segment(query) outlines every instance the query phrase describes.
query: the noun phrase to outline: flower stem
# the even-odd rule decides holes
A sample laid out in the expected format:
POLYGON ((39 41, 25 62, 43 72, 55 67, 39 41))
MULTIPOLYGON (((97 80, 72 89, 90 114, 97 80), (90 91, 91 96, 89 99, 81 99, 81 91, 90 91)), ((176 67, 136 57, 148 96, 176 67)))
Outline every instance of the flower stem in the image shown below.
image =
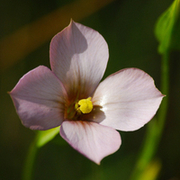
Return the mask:
POLYGON ((163 54, 162 61, 161 77, 162 85, 161 84, 161 89, 162 93, 166 95, 166 97, 164 99, 162 104, 161 105, 158 115, 158 125, 160 134, 162 134, 162 132, 163 130, 166 117, 168 105, 169 88, 169 58, 170 54, 171 53, 167 52, 163 54))
POLYGON ((22 179, 23 180, 32 180, 33 174, 33 169, 35 162, 36 157, 38 149, 37 143, 38 135, 39 134, 37 134, 34 140, 31 144, 29 148, 29 149, 25 163, 23 170, 22 179))
POLYGON ((167 112, 168 103, 169 83, 169 62, 168 64, 169 58, 169 52, 165 52, 162 57, 161 72, 161 92, 167 96, 163 99, 163 100, 158 113, 156 117, 148 124, 148 127, 146 135, 142 149, 138 160, 135 166, 135 168, 130 179, 133 180, 140 180, 147 167, 150 163, 152 161, 153 157, 155 154, 162 135, 163 130, 167 112))

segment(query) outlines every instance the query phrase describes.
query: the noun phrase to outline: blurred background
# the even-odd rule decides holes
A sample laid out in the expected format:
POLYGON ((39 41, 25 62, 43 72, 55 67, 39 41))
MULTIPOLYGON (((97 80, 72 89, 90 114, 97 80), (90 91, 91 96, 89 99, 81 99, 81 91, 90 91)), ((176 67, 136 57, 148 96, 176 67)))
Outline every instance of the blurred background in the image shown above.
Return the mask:
MULTIPOLYGON (((21 179, 21 174, 28 149, 35 136, 35 132, 24 127, 21 123, 16 113, 12 102, 8 94, 22 76, 30 70, 40 65, 44 65, 49 67, 49 45, 51 38, 69 24, 71 18, 75 21, 79 22, 100 32, 108 43, 110 55, 108 66, 104 78, 113 73, 123 68, 132 67, 136 67, 141 69, 150 74, 154 79, 157 87, 160 88, 161 57, 157 51, 158 43, 154 35, 154 30, 155 24, 158 18, 170 5, 174 1, 170 0, 107 0, 50 0, 1 0, 0 11, 0 145, 0 180, 17 180, 21 179)), ((58 135, 54 139, 39 150, 34 169, 34 180, 76 180, 101 180, 128 180, 137 159, 141 148, 147 127, 134 132, 120 132, 123 142, 121 148, 115 153, 103 159, 100 166, 96 165, 74 150, 58 135)), ((164 131, 155 158, 158 162, 160 170, 158 180, 180 180, 180 113, 179 109, 180 95, 179 91, 180 87, 180 52, 174 52, 171 54, 170 69, 170 85, 169 106, 167 118, 164 131)))

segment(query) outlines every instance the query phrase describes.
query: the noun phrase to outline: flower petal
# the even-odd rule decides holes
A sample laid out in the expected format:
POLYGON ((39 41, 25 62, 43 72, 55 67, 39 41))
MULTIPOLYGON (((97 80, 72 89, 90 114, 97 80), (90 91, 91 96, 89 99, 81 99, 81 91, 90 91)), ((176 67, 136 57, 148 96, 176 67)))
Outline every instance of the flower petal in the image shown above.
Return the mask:
POLYGON ((102 82, 100 84, 96 90, 94 96, 92 100, 94 105, 98 105, 102 107, 104 119, 99 117, 93 120, 96 121, 101 121, 100 123, 104 125, 112 127, 119 130, 129 131, 138 129, 148 122, 155 114, 162 100, 163 96, 159 90, 155 87, 153 79, 147 74, 143 71, 135 68, 127 68, 129 69, 124 69, 118 72, 111 75, 106 79, 102 82))
POLYGON ((120 136, 118 132, 117 131, 113 129, 93 122, 81 121, 64 121, 61 126, 60 129, 60 135, 75 149, 91 160, 100 165, 100 161, 106 156, 113 153, 119 149, 121 142, 120 136))
POLYGON ((80 95, 81 94, 85 94, 83 98, 92 94, 97 86, 103 75, 106 68, 107 63, 109 55, 108 48, 107 44, 103 37, 96 31, 92 29, 75 22, 71 21, 70 25, 68 26, 62 31, 56 35, 54 37, 51 42, 50 47, 50 62, 53 73, 54 72, 64 85, 68 93, 72 95, 72 93, 77 94, 78 91, 80 95))
POLYGON ((65 96, 65 91, 62 84, 52 72, 47 67, 43 66, 39 66, 26 74, 22 77, 14 88, 10 93, 14 103, 17 112, 24 126, 34 129, 44 130, 59 126, 62 122, 63 118, 63 104, 65 96))

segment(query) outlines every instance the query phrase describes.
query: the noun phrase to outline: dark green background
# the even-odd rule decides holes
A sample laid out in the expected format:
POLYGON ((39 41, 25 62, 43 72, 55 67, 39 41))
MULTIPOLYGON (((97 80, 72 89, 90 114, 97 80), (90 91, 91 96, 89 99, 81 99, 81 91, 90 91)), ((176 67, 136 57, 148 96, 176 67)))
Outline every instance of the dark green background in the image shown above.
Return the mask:
MULTIPOLYGON (((116 0, 95 13, 82 20, 79 22, 100 32, 106 40, 109 46, 110 56, 108 66, 104 77, 105 77, 123 68, 132 67, 140 68, 150 74, 155 80, 156 86, 160 89, 160 79, 161 57, 157 52, 158 43, 155 38, 154 33, 154 29, 157 19, 169 6, 174 1, 170 0, 116 0)), ((100 166, 93 163, 71 148, 67 143, 63 141, 59 135, 52 141, 39 150, 35 168, 34 180, 89 180, 93 179, 114 180, 128 180, 144 138, 146 127, 134 132, 120 132, 123 142, 121 148, 115 153, 103 159, 100 166)), ((24 58, 6 69, 1 69, 0 78, 0 154, 0 179, 5 180, 17 180, 21 179, 21 173, 28 148, 34 137, 35 133, 22 125, 16 113, 12 102, 7 92, 11 90, 22 76, 30 70, 40 65, 45 65, 49 67, 49 41, 24 58)), ((156 156, 161 162, 162 166, 159 177, 160 180, 176 180, 180 179, 180 115, 179 107, 180 95, 180 60, 180 56, 179 52, 173 52, 171 56, 170 67, 170 89, 168 114, 162 138, 156 156)), ((71 2, 71 0, 43 0, 45 1, 37 0, 2 0, 0 7, 0 38, 10 34, 22 26, 29 23, 66 4, 71 2)), ((8 52, 11 53, 11 48, 8 52)))

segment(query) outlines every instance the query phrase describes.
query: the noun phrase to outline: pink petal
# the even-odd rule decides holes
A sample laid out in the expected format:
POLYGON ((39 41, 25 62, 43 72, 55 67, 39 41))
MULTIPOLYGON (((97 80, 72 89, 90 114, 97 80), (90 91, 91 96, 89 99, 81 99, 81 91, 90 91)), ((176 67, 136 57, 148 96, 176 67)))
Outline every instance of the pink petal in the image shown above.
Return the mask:
POLYGON ((113 129, 93 122, 81 121, 64 121, 61 126, 60 131, 61 136, 75 149, 91 160, 100 165, 100 161, 106 156, 113 153, 119 149, 121 142, 120 136, 118 132, 117 131, 113 129))
POLYGON ((106 42, 102 36, 96 31, 92 29, 75 22, 71 21, 69 26, 68 26, 62 31, 55 36, 52 40, 50 46, 50 61, 52 70, 58 77, 65 86, 68 93, 72 95, 72 91, 75 95, 78 92, 83 95, 88 96, 94 91, 102 77, 106 68, 107 63, 109 55, 108 51, 108 47, 106 42))
POLYGON ((94 104, 102 106, 101 110, 105 113, 101 114, 105 117, 103 118, 99 117, 94 119, 94 121, 101 121, 100 123, 107 126, 112 127, 119 130, 129 131, 138 129, 148 122, 155 114, 162 100, 163 96, 159 90, 155 87, 153 79, 147 74, 143 71, 138 69, 132 68, 127 68, 129 69, 124 69, 110 76, 101 83, 96 90, 93 99, 94 104))
POLYGON ((24 126, 34 129, 44 130, 59 126, 62 122, 63 118, 63 105, 64 101, 65 93, 64 89, 61 83, 57 78, 47 67, 43 66, 39 66, 26 74, 22 77, 14 88, 10 93, 14 103, 17 112, 24 126))

